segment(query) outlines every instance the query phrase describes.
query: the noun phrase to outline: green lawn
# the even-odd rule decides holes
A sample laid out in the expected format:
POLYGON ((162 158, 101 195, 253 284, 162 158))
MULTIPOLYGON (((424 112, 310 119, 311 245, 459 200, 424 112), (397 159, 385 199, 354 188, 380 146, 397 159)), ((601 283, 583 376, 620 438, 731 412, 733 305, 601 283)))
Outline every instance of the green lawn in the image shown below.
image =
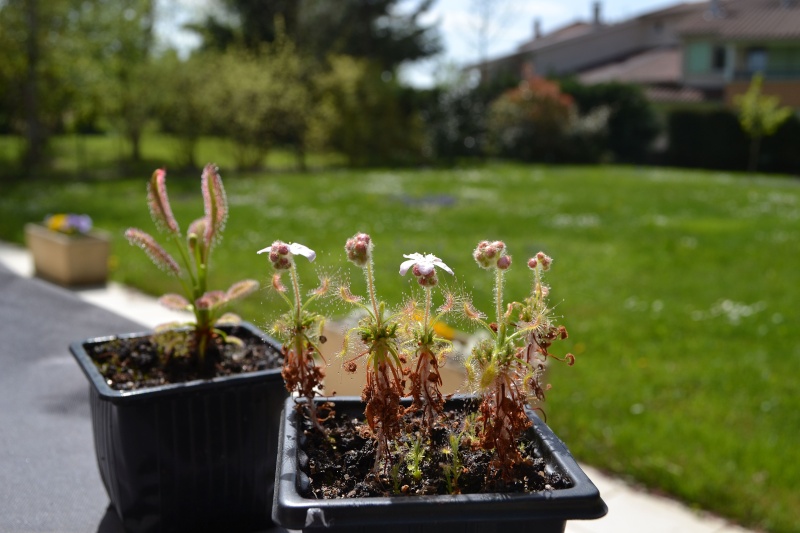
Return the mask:
MULTIPOLYGON (((376 244, 377 287, 383 297, 396 304, 413 285, 396 274, 404 252, 434 252, 456 271, 454 285, 473 291, 480 307, 491 309, 491 276, 475 266, 470 253, 480 239, 504 239, 516 261, 507 277, 507 296, 522 298, 531 281, 524 261, 541 248, 556 260, 548 278, 554 302, 571 334, 563 347, 577 354, 575 367, 555 366, 546 409, 549 423, 580 460, 630 478, 747 525, 774 531, 795 531, 800 521, 800 463, 796 452, 800 437, 800 398, 796 378, 800 363, 800 244, 800 183, 798 179, 631 167, 555 167, 494 164, 467 170, 420 170, 330 171, 315 173, 232 175, 222 167, 232 211, 225 238, 215 258, 213 278, 221 287, 246 276, 268 281, 267 260, 254 253, 277 238, 303 243, 319 251, 315 267, 358 283, 360 273, 344 261, 343 242, 358 230, 371 233, 376 244)), ((174 289, 140 252, 126 244, 121 233, 130 225, 152 230, 144 198, 146 174, 137 179, 83 183, 34 182, 30 185, 5 186, 0 199, 0 239, 22 242, 22 224, 56 211, 86 212, 114 235, 115 279, 155 293, 174 289)), ((201 214, 197 178, 174 178, 168 183, 175 210, 183 225, 201 214)), ((239 309, 245 317, 263 326, 274 313, 266 290, 239 309)), ((300 273, 310 287, 314 269, 305 263, 300 273)))

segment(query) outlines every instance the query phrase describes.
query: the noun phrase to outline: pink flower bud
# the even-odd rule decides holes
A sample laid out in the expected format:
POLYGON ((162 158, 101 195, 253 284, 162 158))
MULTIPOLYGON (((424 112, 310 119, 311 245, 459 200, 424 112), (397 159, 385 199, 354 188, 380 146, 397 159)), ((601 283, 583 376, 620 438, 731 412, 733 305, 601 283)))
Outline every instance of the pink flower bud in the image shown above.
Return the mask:
POLYGON ((541 251, 537 253, 536 257, 542 267, 542 271, 548 271, 550 268, 553 259, 541 251))
POLYGON ((435 287, 438 283, 438 278, 434 270, 429 273, 417 276, 417 280, 419 284, 424 287, 435 287))
POLYGON ((502 255, 497 261, 497 267, 502 270, 506 270, 510 267, 512 260, 511 256, 507 255, 502 255))
POLYGON ((345 247, 348 259, 349 260, 358 266, 365 267, 369 262, 371 258, 372 245, 370 236, 367 234, 359 233, 347 240, 345 247))
POLYGON ((532 258, 530 258, 528 262, 528 266, 531 270, 535 270, 538 264, 538 262, 536 258, 534 257, 532 258))
MULTIPOLYGON (((472 255, 481 268, 490 269, 496 267, 498 264, 499 259, 494 259, 500 256, 501 259, 505 249, 505 244, 501 241, 495 241, 491 243, 487 241, 481 241, 472 255)), ((510 257, 509 259, 509 266, 510 264, 510 257)))

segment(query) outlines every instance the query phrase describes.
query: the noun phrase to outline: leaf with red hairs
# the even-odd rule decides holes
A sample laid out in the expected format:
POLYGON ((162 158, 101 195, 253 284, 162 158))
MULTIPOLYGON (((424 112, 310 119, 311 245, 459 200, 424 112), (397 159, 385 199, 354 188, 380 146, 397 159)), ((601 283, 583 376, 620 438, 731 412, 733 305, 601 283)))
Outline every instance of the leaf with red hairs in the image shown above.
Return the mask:
POLYGON ((125 236, 132 245, 138 246, 143 249, 153 262, 157 266, 164 271, 177 277, 181 277, 181 270, 178 264, 171 255, 158 244, 152 236, 141 230, 136 228, 130 228, 125 232, 125 236))
POLYGON ((166 184, 166 173, 165 169, 157 169, 153 174, 147 186, 147 200, 152 218, 159 230, 163 232, 168 232, 176 235, 180 235, 180 228, 172 212, 167 193, 166 184))
POLYGON ((209 247, 218 240, 226 222, 228 214, 228 207, 226 195, 223 185, 216 166, 212 164, 208 164, 204 169, 201 180, 201 185, 207 222, 205 241, 209 247))

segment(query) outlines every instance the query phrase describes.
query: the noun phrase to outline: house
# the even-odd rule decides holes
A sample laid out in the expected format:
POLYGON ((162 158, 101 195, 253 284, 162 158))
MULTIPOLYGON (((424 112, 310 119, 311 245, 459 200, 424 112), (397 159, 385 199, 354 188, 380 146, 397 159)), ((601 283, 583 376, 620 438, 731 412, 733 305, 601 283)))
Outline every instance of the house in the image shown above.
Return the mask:
POLYGON ((754 72, 762 72, 765 78, 764 92, 778 94, 784 103, 800 108, 800 0, 712 0, 707 2, 680 3, 612 24, 602 22, 602 3, 594 2, 592 20, 575 22, 545 35, 541 33, 538 21, 534 24, 534 38, 520 45, 513 53, 476 65, 484 82, 521 76, 525 70, 532 70, 539 75, 552 76, 574 75, 586 83, 617 81, 641 84, 651 100, 661 102, 727 102, 745 90, 754 72))
POLYGON ((710 90, 721 91, 725 102, 731 102, 734 95, 745 92, 753 75, 760 71, 764 77, 763 89, 765 93, 778 95, 784 104, 800 108, 800 0, 729 0, 708 2, 708 11, 699 17, 689 17, 679 26, 683 55, 683 83, 687 86, 710 90))

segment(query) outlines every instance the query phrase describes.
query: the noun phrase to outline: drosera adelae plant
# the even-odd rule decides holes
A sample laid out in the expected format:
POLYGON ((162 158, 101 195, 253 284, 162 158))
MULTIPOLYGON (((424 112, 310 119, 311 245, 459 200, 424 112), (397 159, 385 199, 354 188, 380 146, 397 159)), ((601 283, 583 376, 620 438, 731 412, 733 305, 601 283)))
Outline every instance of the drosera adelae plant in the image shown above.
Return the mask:
POLYGON ((405 389, 404 369, 405 359, 400 353, 399 324, 399 313, 390 313, 384 302, 377 299, 374 277, 372 255, 374 246, 369 234, 359 233, 347 240, 345 247, 348 260, 363 270, 366 280, 369 302, 364 304, 362 297, 354 296, 347 285, 340 286, 340 295, 343 300, 360 308, 366 313, 358 324, 346 333, 343 353, 345 370, 355 371, 358 359, 366 358, 366 383, 362 393, 362 399, 365 403, 365 418, 377 444, 373 471, 378 472, 382 463, 388 472, 390 460, 389 442, 401 433, 400 420, 403 410, 400 401, 405 389))
MULTIPOLYGON (((566 338, 566 329, 553 323, 552 313, 547 304, 548 288, 542 284, 542 273, 549 268, 552 260, 541 252, 527 263, 535 274, 531 294, 523 303, 513 302, 505 306, 503 298, 504 275, 513 262, 502 241, 481 241, 472 255, 480 267, 495 273, 495 322, 487 322, 484 314, 475 309, 470 301, 464 301, 463 309, 466 316, 479 324, 489 333, 489 338, 475 345, 468 359, 468 372, 471 382, 481 398, 480 409, 480 444, 482 448, 494 451, 493 466, 505 480, 512 478, 512 469, 521 458, 517 445, 520 435, 532 425, 525 411, 525 405, 544 399, 544 389, 539 382, 544 367, 535 356, 540 355, 543 360, 552 356, 547 350, 556 338, 566 338)), ((563 360, 571 365, 575 358, 569 353, 563 360)))
POLYGON ((282 375, 288 391, 296 393, 307 400, 305 404, 309 410, 309 418, 315 428, 322 431, 314 400, 322 383, 324 376, 324 370, 316 364, 316 358, 324 360, 319 346, 327 340, 323 334, 324 318, 321 314, 311 311, 309 307, 313 302, 327 293, 330 285, 328 278, 322 278, 319 287, 309 293, 304 302, 294 256, 304 256, 312 263, 317 253, 304 245, 297 243, 287 243, 277 240, 272 245, 257 252, 258 254, 267 253, 273 268, 272 287, 284 300, 289 308, 273 325, 272 332, 282 343, 283 364, 282 375), (284 272, 289 272, 291 291, 291 295, 281 279, 284 272))
POLYGON ((437 335, 435 325, 445 314, 453 310, 455 300, 450 293, 445 296, 445 302, 437 311, 435 316, 432 311, 432 288, 438 285, 437 267, 452 275, 454 271, 435 255, 414 253, 403 256, 407 259, 400 266, 400 275, 405 275, 410 270, 424 290, 425 298, 421 304, 411 300, 404 310, 412 331, 411 347, 413 368, 409 374, 411 386, 410 392, 413 402, 411 408, 421 410, 427 430, 432 428, 444 407, 444 400, 441 392, 442 380, 439 368, 443 358, 452 350, 452 342, 437 335))
MULTIPOLYGON (((187 324, 170 323, 157 328, 156 341, 161 334, 164 341, 161 346, 165 364, 174 356, 190 357, 201 372, 210 372, 215 361, 207 357, 210 348, 215 342, 241 344, 240 340, 226 333, 216 326, 222 323, 237 324, 240 320, 238 316, 225 312, 228 304, 251 294, 258 289, 258 282, 250 279, 237 282, 225 291, 208 289, 208 277, 212 250, 220 242, 228 216, 227 197, 217 167, 208 163, 202 172, 201 187, 204 206, 204 215, 189 224, 185 237, 173 213, 167 191, 165 169, 159 169, 154 172, 147 186, 147 201, 151 216, 159 233, 165 236, 177 249, 182 266, 153 236, 138 228, 129 228, 124 234, 131 244, 142 248, 157 267, 179 281, 183 289, 183 294, 166 294, 159 299, 160 303, 173 310, 190 311, 194 314, 194 322, 187 324), (190 336, 188 344, 177 340, 178 327, 189 325, 190 336)), ((219 349, 214 353, 221 354, 219 349)))

